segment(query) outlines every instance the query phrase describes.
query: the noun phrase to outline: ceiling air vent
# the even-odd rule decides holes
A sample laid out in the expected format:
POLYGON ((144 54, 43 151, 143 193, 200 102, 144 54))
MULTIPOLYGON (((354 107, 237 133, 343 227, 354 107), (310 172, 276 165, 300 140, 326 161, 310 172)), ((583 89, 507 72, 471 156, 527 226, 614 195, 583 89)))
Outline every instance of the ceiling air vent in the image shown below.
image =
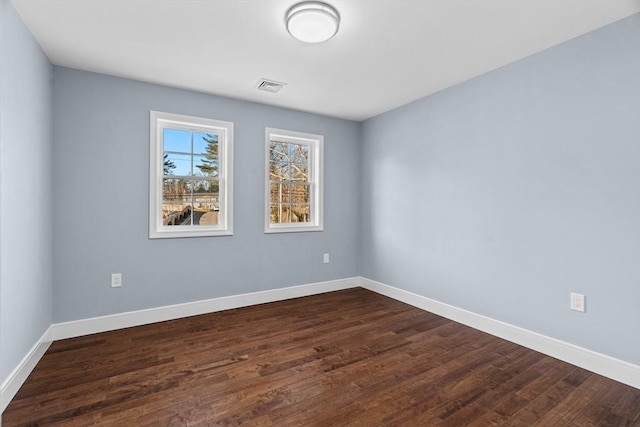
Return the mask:
POLYGON ((279 82, 262 78, 258 83, 256 87, 256 89, 267 92, 274 93, 278 92, 281 89, 287 84, 285 83, 279 82))

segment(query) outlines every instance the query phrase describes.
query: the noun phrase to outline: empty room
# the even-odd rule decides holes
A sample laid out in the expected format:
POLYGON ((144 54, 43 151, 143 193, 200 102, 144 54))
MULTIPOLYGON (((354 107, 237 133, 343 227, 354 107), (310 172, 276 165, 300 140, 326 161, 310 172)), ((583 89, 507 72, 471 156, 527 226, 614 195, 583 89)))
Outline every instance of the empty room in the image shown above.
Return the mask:
POLYGON ((0 426, 640 426, 640 0, 165 0, 0 0, 0 426))

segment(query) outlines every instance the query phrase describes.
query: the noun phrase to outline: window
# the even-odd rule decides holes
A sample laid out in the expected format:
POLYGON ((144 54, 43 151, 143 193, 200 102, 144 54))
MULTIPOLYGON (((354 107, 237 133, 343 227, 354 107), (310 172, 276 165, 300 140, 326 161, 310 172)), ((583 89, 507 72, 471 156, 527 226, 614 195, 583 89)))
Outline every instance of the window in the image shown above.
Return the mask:
POLYGON ((323 136, 276 129, 266 128, 266 204, 265 233, 284 232, 319 231, 323 229, 322 206, 323 193, 322 188, 322 174, 323 136))
POLYGON ((232 223, 232 173, 233 123, 194 117, 151 111, 150 116, 150 203, 149 238, 158 238, 229 235, 233 234, 232 223))

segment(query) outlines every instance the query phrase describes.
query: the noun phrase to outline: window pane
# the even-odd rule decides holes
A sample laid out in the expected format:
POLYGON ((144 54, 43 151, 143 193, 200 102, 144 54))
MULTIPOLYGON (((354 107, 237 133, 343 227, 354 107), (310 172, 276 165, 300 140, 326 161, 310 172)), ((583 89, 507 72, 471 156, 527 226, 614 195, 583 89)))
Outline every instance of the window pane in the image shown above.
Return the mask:
POLYGON ((219 176, 219 163, 218 158, 214 156, 201 155, 199 156, 194 156, 194 175, 200 176, 215 177, 219 176))
POLYGON ((310 222, 310 209, 309 205, 292 205, 291 214, 291 222, 310 222))
POLYGON ((270 162, 269 169, 270 167, 270 181, 286 181, 290 180, 290 164, 281 162, 270 162))
POLYGON ((293 185, 289 185, 290 189, 290 201, 293 203, 299 203, 297 204, 306 203, 310 203, 310 195, 309 186, 304 184, 297 184, 293 185))
POLYGON ((197 132, 193 134, 193 154, 207 154, 217 156, 219 148, 219 135, 211 133, 201 133, 197 132))
POLYGON ((164 153, 163 160, 163 171, 164 175, 173 175, 186 176, 191 175, 191 155, 187 154, 164 153))
POLYGON ((279 223, 279 212, 278 207, 279 206, 271 204, 273 205, 270 205, 270 223, 279 223))
POLYGON ((291 173, 291 180, 296 181, 309 182, 309 168, 307 164, 297 164, 293 163, 290 165, 291 173))
POLYGON ((193 200, 193 215, 194 225, 217 225, 219 222, 219 210, 220 206, 219 201, 219 182, 216 180, 203 180, 199 181, 194 181, 193 186, 194 191, 193 200))
POLYGON ((163 190, 162 219, 164 225, 177 225, 190 224, 190 218, 192 201, 191 192, 191 184, 189 180, 179 179, 163 179, 163 190))
POLYGON ((183 130, 164 128, 163 131, 163 151, 171 151, 187 153, 191 153, 191 132, 183 130))
POLYGON ((198 210, 196 209, 194 213, 194 225, 219 225, 219 210, 198 210))
POLYGON ((277 142, 271 141, 270 144, 270 160, 275 161, 289 161, 290 157, 289 156, 289 144, 281 142, 277 142))
POLYGON ((202 180, 197 180, 193 182, 193 187, 194 193, 219 193, 219 180, 202 180))
POLYGON ((301 163, 308 163, 309 153, 309 146, 304 144, 289 144, 290 152, 290 157, 292 162, 301 163))

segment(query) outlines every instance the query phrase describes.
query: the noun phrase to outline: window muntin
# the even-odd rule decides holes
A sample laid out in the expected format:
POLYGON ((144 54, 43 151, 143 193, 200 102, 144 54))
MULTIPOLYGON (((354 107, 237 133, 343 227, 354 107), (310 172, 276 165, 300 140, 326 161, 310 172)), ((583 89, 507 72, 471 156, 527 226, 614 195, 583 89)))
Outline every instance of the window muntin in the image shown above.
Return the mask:
POLYGON ((232 234, 232 184, 231 180, 233 132, 233 123, 151 111, 150 207, 150 238, 228 235, 232 234))
POLYGON ((322 231, 322 160, 323 136, 276 129, 266 128, 266 207, 265 232, 322 231))

